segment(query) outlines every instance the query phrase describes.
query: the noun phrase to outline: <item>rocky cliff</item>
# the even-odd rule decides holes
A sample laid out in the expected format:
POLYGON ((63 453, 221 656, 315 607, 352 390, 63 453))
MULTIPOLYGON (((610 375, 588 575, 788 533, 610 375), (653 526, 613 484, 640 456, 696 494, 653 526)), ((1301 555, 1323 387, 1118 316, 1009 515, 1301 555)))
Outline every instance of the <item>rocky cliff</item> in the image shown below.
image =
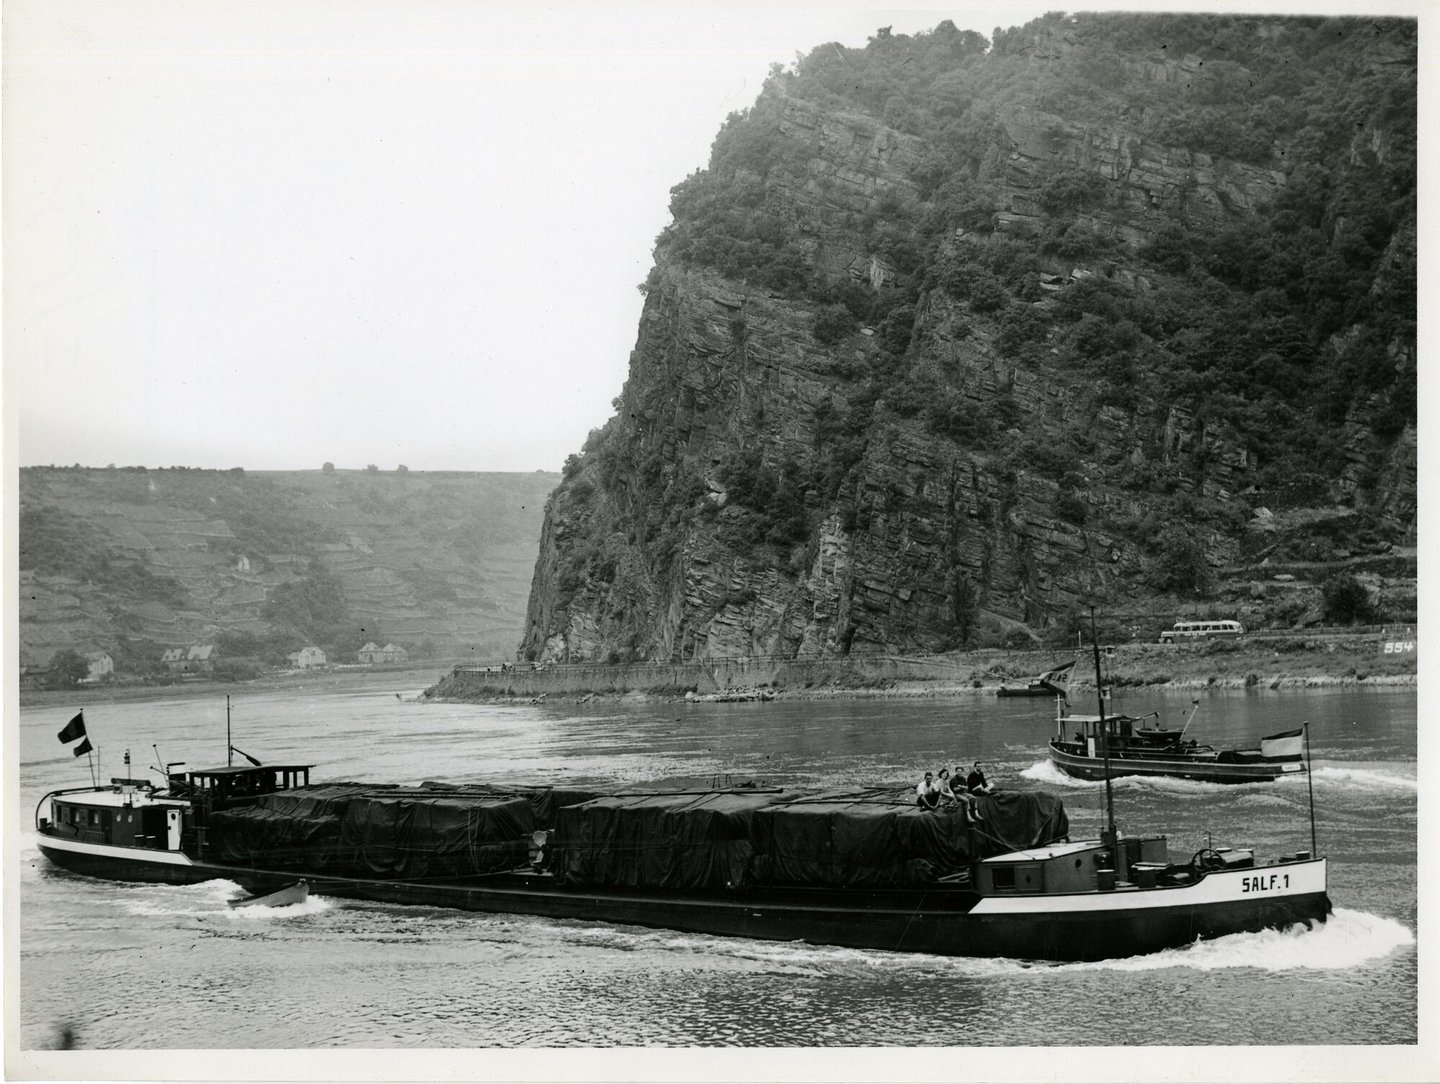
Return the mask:
POLYGON ((826 44, 788 70, 776 68, 754 108, 727 121, 708 166, 675 189, 673 225, 661 236, 618 414, 570 462, 546 510, 521 651, 529 659, 603 660, 941 650, 1068 629, 1087 606, 1170 623, 1178 611, 1221 610, 1260 623, 1295 623, 1324 617, 1319 590, 1297 595, 1293 565, 1314 588, 1341 568, 1366 580, 1372 616, 1413 614, 1415 493, 1414 314, 1414 24, 1404 22, 1053 16, 986 41, 947 25, 909 39, 880 31, 864 51, 826 44))

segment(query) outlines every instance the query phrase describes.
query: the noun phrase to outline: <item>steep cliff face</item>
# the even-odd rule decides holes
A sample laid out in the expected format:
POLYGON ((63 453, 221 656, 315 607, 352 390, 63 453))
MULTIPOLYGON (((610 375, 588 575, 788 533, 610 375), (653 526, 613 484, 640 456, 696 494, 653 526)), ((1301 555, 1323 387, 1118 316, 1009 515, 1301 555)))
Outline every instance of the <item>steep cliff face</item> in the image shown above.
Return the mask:
MULTIPOLYGON (((526 658, 589 660, 944 649, 1054 629, 1091 602, 1127 613, 1212 602, 1252 613, 1265 605, 1246 561, 1297 555, 1254 527, 1256 511, 1314 503, 1364 530, 1351 555, 1403 543, 1414 522, 1413 321, 1354 307, 1334 280, 1333 332, 1307 335, 1302 307, 1327 289, 1300 265, 1296 284, 1232 281, 1222 250, 1297 202, 1296 148, 1314 133, 1270 132, 1266 161, 1245 161, 1157 139, 1165 101, 1096 124, 1093 84, 1072 117, 1055 110, 1076 64, 1096 64, 1093 24, 1045 19, 986 55, 945 29, 898 44, 883 32, 863 54, 828 46, 770 82, 754 109, 726 124, 708 169, 676 189, 676 223, 662 236, 618 414, 570 462, 547 508, 521 652, 526 658), (833 88, 873 81, 908 55, 918 63, 911 99, 953 102, 928 119, 892 87, 877 118, 833 88), (1356 395, 1286 395, 1289 380, 1344 387, 1353 376, 1356 395)), ((1153 47, 1117 59, 1111 96, 1130 94, 1136 81, 1190 95, 1204 63, 1194 55, 1172 61, 1153 47)), ((1413 276, 1413 183, 1409 214, 1370 258, 1367 285, 1391 273, 1393 295, 1413 276)), ((1404 147, 1391 119, 1370 115, 1371 146, 1404 147)), ((1405 26, 1396 26, 1380 56, 1404 59, 1405 26)), ((1325 245, 1347 228, 1332 207, 1325 245)), ((1380 47, 1367 42, 1354 61, 1362 72, 1380 47)))

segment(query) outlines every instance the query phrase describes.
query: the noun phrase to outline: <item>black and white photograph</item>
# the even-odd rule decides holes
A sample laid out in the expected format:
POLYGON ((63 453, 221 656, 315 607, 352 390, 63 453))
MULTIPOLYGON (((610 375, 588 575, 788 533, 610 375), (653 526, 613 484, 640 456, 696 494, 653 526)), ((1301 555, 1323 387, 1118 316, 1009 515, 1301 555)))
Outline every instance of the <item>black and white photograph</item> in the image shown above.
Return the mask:
POLYGON ((1421 171, 1434 152, 1420 59, 1434 25, 1423 4, 890 3, 438 0, 6 0, 0 18, 5 510, 4 1041, 7 1080, 1119 1080, 1432 1081, 1440 1078, 1427 923, 1420 792, 1438 750, 1418 726, 1421 534, 1421 171))

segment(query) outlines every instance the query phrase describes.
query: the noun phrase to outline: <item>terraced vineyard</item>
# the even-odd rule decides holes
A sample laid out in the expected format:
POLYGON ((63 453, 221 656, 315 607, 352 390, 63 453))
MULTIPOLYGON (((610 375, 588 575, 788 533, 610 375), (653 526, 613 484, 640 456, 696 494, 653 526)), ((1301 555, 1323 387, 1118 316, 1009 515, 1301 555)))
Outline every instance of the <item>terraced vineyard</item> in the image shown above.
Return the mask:
POLYGON ((63 468, 44 467, 20 471, 20 659, 23 667, 45 667, 58 651, 107 652, 115 659, 117 676, 154 671, 165 648, 219 642, 221 658, 281 666, 286 655, 311 642, 324 648, 333 663, 355 663, 354 651, 366 642, 398 644, 415 657, 453 658, 509 656, 520 639, 544 502, 558 474, 354 471, 272 472, 63 468))

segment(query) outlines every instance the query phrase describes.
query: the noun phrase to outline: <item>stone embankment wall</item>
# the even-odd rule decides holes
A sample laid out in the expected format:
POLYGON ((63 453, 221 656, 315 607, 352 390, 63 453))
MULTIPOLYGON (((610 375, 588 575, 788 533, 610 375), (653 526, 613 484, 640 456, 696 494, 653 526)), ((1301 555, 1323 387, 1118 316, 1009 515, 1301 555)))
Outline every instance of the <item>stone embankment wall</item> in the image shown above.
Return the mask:
POLYGON ((432 690, 433 697, 463 699, 469 696, 513 696, 613 694, 637 691, 676 695, 692 691, 700 695, 742 693, 750 690, 866 687, 901 681, 967 682, 977 680, 977 669, 1002 663, 1005 669, 1038 673, 1054 664, 1054 653, 999 651, 935 657, 876 656, 801 660, 772 657, 727 658, 686 663, 648 663, 601 665, 555 665, 533 670, 526 663, 504 671, 496 667, 457 667, 432 690))
MULTIPOLYGON (((684 663, 588 664, 458 666, 429 691, 432 699, 473 700, 516 697, 646 694, 743 697, 771 690, 789 695, 932 685, 938 691, 969 687, 992 690, 1001 685, 1023 686, 1035 675, 1074 659, 1071 687, 1093 697, 1094 668, 1088 647, 1028 649, 987 649, 931 655, 880 655, 803 659, 763 656, 707 659, 684 663)), ((1379 627, 1258 631, 1240 640, 1198 641, 1173 644, 1123 643, 1106 650, 1102 664, 1106 683, 1118 686, 1233 687, 1412 682, 1417 671, 1418 639, 1416 627, 1379 627)))

